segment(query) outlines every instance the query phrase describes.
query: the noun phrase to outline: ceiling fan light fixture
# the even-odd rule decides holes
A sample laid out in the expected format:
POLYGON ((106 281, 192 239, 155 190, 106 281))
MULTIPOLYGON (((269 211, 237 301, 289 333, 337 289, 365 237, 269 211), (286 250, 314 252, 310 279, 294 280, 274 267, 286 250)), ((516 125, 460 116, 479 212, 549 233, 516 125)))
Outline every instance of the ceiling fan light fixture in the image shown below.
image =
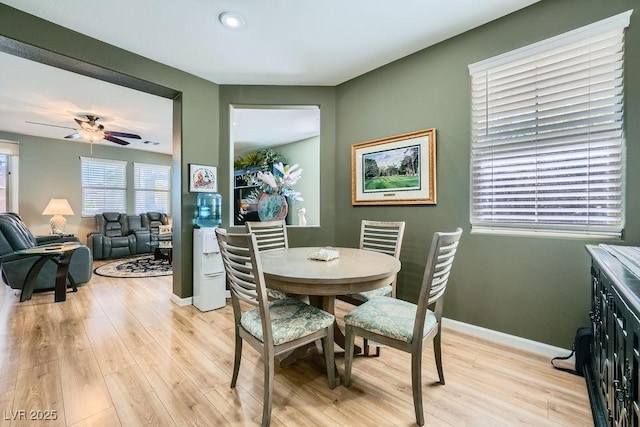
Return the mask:
POLYGON ((219 14, 218 18, 220 23, 224 26, 231 29, 238 29, 244 26, 245 22, 243 17, 239 14, 235 12, 226 11, 219 14))
POLYGON ((94 131, 83 129, 82 129, 78 131, 82 137, 90 141, 91 142, 95 142, 105 138, 105 133, 102 131, 94 131))

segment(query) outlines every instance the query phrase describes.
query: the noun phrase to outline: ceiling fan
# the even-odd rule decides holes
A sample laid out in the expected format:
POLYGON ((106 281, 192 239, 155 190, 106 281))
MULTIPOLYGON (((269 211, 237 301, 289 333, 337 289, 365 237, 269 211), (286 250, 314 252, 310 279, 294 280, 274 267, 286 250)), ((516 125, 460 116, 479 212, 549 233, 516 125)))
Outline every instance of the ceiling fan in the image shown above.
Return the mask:
POLYGON ((136 134, 105 130, 103 125, 96 122, 101 118, 90 114, 81 115, 88 120, 82 120, 74 116, 75 121, 81 128, 75 128, 28 121, 25 121, 28 123, 74 130, 78 132, 65 136, 68 139, 76 139, 83 138, 87 139, 92 143, 102 139, 110 141, 120 145, 128 145, 131 143, 119 138, 141 139, 141 136, 136 134))

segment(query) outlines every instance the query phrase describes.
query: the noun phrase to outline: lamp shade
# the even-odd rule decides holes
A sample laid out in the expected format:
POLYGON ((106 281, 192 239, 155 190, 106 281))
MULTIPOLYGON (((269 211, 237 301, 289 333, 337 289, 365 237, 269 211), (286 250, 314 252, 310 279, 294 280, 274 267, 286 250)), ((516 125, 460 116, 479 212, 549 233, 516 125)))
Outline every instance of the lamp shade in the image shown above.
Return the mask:
POLYGON ((42 215, 75 215, 69 203, 66 199, 51 199, 46 207, 42 213, 42 215))
POLYGON ((51 199, 41 215, 53 215, 50 221, 51 229, 51 234, 63 234, 66 224, 66 220, 63 215, 74 215, 74 212, 66 199, 51 199))

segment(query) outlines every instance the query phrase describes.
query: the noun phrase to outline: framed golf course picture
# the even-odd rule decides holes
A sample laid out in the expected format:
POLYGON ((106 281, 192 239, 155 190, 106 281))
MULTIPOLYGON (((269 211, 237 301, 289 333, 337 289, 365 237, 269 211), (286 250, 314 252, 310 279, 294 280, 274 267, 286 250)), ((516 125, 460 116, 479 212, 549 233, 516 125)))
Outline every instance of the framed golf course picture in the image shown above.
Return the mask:
POLYGON ((351 153, 352 157, 352 205, 359 205, 436 204, 436 129, 424 130, 366 142, 353 145, 351 153))

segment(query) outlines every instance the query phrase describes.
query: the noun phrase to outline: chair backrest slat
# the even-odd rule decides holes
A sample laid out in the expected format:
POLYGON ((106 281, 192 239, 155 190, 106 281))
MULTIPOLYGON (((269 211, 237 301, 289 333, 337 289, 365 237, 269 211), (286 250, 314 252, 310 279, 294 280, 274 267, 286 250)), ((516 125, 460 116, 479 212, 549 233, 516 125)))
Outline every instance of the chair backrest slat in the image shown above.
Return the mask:
MULTIPOLYGON (((401 250, 405 226, 405 222, 389 222, 381 221, 361 220, 360 248, 363 249, 383 253, 399 259, 401 250)), ((394 278, 392 285, 391 297, 396 297, 396 288, 397 278, 394 278)))
POLYGON ((442 310, 443 299, 446 289, 462 232, 462 228, 457 228, 456 231, 449 233, 438 232, 434 234, 428 257, 422 282, 420 292, 414 327, 414 337, 421 337, 425 319, 426 311, 429 307, 435 304, 434 311, 439 322, 440 321, 442 310))
POLYGON ((361 225, 360 248, 373 251, 380 252, 399 258, 404 232, 405 222, 390 222, 363 220, 361 225))
POLYGON ((268 309, 268 302, 261 262, 257 255, 258 245, 254 234, 230 234, 218 228, 216 233, 226 273, 234 311, 234 316, 238 322, 244 307, 239 302, 244 302, 251 306, 259 307, 263 330, 263 335, 267 343, 272 339, 270 315, 268 309))
POLYGON ((251 221, 245 223, 245 226, 248 233, 253 233, 256 237, 259 251, 264 251, 282 249, 288 248, 288 241, 285 220, 279 221, 267 221, 263 222, 251 221))

